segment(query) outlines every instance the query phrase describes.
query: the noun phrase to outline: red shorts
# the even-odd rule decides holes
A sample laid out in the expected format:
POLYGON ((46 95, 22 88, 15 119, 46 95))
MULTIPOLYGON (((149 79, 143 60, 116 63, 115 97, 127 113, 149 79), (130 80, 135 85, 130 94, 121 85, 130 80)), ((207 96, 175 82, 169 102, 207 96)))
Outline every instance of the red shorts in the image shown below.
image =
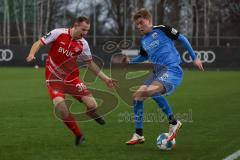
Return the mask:
MULTIPOLYGON (((65 94, 68 94, 72 96, 78 100, 81 101, 81 98, 90 94, 91 94, 89 90, 88 90, 86 86, 78 76, 80 74, 75 75, 65 78, 66 77, 61 77, 61 72, 58 72, 59 75, 57 77, 55 73, 53 72, 57 73, 57 71, 53 70, 51 66, 52 65, 46 65, 46 68, 45 73, 48 90, 50 97, 52 100, 57 97, 60 97, 65 98, 65 94), (62 79, 67 79, 65 80, 60 80, 62 79), (51 69, 52 71, 52 72, 50 71, 51 69)), ((60 68, 59 68, 60 70, 62 69, 60 68)))
POLYGON ((75 80, 64 82, 65 81, 51 80, 46 80, 49 94, 50 94, 50 97, 52 100, 57 97, 61 97, 65 98, 65 94, 68 94, 72 96, 78 100, 81 101, 81 99, 83 96, 87 96, 87 95, 91 94, 89 90, 87 89, 86 85, 82 82, 80 78, 76 77, 78 78, 73 79, 75 80))

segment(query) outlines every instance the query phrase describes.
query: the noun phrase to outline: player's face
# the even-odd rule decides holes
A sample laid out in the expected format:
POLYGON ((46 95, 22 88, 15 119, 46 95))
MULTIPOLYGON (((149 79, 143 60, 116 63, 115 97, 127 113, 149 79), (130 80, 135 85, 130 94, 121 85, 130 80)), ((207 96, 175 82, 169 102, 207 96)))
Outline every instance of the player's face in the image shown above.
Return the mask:
POLYGON ((88 32, 90 29, 90 24, 85 23, 87 22, 82 22, 80 23, 76 23, 74 27, 74 39, 80 39, 86 36, 88 32))
POLYGON ((146 33, 150 32, 152 27, 152 23, 151 20, 142 18, 137 18, 139 19, 135 20, 135 23, 136 27, 140 33, 141 35, 145 35, 146 33))

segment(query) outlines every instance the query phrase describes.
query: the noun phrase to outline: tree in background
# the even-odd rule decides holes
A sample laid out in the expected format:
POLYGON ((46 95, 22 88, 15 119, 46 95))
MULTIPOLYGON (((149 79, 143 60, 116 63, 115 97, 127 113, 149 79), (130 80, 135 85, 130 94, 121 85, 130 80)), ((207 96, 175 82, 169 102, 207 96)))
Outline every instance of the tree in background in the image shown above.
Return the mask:
POLYGON ((101 44, 108 40, 119 41, 127 39, 133 41, 137 45, 139 36, 136 31, 132 21, 132 16, 135 11, 143 7, 149 9, 153 16, 153 21, 154 25, 164 24, 173 26, 187 36, 191 40, 195 46, 202 46, 223 45, 226 43, 230 43, 232 37, 240 36, 240 32, 238 31, 238 27, 233 26, 240 26, 240 2, 236 0, 213 0, 209 1, 205 0, 177 0, 173 1, 167 0, 93 0, 86 0, 0 0, 0 43, 5 45, 14 44, 26 45, 35 41, 50 30, 57 27, 70 27, 77 16, 83 15, 89 17, 92 25, 90 33, 90 44, 92 40, 94 45, 101 44), (222 42, 218 42, 220 38, 222 42))

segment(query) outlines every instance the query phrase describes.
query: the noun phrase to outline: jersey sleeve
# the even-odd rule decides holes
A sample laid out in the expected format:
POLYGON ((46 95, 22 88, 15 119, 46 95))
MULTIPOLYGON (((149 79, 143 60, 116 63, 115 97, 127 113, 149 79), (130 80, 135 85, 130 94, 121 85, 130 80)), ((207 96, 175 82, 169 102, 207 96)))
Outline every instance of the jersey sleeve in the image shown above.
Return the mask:
POLYGON ((83 40, 82 41, 83 45, 83 49, 82 54, 79 55, 78 58, 79 61, 86 61, 84 62, 91 61, 92 60, 92 56, 90 48, 88 43, 85 39, 83 40))
POLYGON ((145 56, 137 55, 139 56, 135 57, 132 59, 131 60, 129 63, 131 64, 140 63, 145 61, 149 58, 147 57, 143 57, 145 56))
POLYGON ((154 29, 159 29, 165 33, 170 39, 177 40, 180 33, 180 32, 176 30, 176 29, 171 27, 167 25, 161 25, 159 26, 155 26, 154 29))
POLYGON ((140 48, 139 55, 143 56, 144 57, 148 57, 148 55, 146 51, 144 50, 142 46, 140 48))
POLYGON ((40 39, 43 44, 46 45, 51 43, 54 42, 61 33, 59 29, 55 29, 51 31, 45 35, 40 39))
POLYGON ((186 37, 181 34, 180 34, 178 38, 178 40, 182 42, 187 50, 188 50, 189 55, 191 56, 192 60, 195 60, 197 57, 191 45, 187 39, 186 37))

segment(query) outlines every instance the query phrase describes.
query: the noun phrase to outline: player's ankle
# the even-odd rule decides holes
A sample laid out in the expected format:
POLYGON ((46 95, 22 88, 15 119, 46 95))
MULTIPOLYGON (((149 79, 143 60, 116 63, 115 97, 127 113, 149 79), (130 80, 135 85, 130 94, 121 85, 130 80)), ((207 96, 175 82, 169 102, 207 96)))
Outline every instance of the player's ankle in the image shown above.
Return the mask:
POLYGON ((173 115, 171 115, 168 117, 169 123, 169 124, 176 125, 177 123, 177 119, 175 119, 173 115))
POLYGON ((94 119, 98 124, 103 125, 106 123, 103 117, 99 117, 95 119, 94 119))
POLYGON ((138 136, 143 136, 143 129, 141 128, 137 128, 136 130, 136 134, 140 135, 138 136))

